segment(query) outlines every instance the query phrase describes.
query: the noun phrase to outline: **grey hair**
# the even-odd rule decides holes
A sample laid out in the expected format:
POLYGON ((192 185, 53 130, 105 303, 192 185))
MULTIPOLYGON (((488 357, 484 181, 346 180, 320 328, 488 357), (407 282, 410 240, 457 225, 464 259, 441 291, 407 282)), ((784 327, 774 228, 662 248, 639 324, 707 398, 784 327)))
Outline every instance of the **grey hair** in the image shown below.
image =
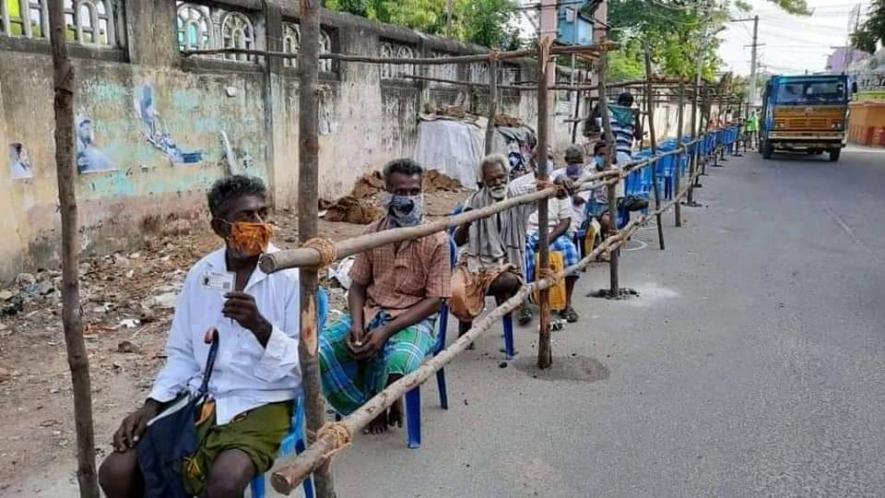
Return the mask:
POLYGON ((481 161, 477 173, 477 182, 481 184, 483 179, 483 172, 487 166, 498 165, 504 169, 505 173, 509 171, 509 161, 507 157, 500 153, 496 153, 485 156, 481 161))

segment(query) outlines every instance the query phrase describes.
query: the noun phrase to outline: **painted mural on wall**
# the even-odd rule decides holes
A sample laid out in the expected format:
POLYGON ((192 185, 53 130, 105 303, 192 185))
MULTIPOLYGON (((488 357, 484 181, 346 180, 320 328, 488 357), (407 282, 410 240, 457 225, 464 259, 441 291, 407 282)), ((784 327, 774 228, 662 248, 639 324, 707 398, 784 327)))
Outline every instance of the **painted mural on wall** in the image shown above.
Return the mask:
POLYGON ((150 85, 145 85, 136 89, 135 102, 135 109, 144 126, 142 131, 148 143, 166 155, 173 164, 194 164, 202 161, 204 153, 200 150, 188 152, 182 151, 164 125, 156 106, 154 88, 150 85))
POLYGON ((86 116, 82 116, 77 119, 77 128, 76 132, 77 138, 77 165, 79 173, 91 173, 117 170, 116 165, 106 153, 102 151, 96 141, 94 128, 92 120, 86 116))
POLYGON ((26 147, 20 143, 11 143, 9 146, 9 155, 11 171, 11 176, 13 180, 29 179, 33 177, 32 167, 26 147))

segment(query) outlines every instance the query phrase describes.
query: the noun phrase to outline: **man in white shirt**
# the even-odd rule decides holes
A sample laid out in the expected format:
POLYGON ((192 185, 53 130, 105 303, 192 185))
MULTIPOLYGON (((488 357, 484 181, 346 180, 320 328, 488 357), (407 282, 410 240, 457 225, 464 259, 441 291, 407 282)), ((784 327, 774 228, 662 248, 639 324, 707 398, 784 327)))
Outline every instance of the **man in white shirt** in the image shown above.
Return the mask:
MULTIPOLYGON (((577 228, 571 199, 569 193, 572 189, 572 182, 565 176, 559 176, 553 181, 562 188, 557 196, 548 199, 548 236, 550 241, 549 250, 561 252, 566 267, 576 264, 579 260, 577 247, 574 242, 573 237, 577 228)), ((526 253, 527 275, 535 280, 535 255, 540 247, 538 214, 536 210, 529 218, 528 223, 526 253)), ((566 284, 566 308, 560 312, 561 317, 570 323, 576 322, 579 318, 571 303, 574 286, 579 276, 573 275, 565 278, 566 284)), ((531 183, 522 179, 518 179, 511 184, 511 189, 518 193, 524 193, 534 188, 534 176, 531 183)))
POLYGON ((144 494, 145 478, 140 471, 135 449, 149 421, 184 391, 196 391, 202 380, 209 348, 203 339, 208 329, 216 329, 219 337, 219 348, 208 391, 213 401, 205 405, 197 427, 199 446, 197 453, 181 469, 186 490, 193 495, 215 497, 241 497, 252 478, 270 469, 282 438, 289 432, 295 398, 302 390, 298 355, 300 294, 297 269, 266 275, 257 265, 260 255, 278 250, 268 243, 273 230, 267 222, 266 188, 260 179, 238 175, 217 180, 208 196, 212 228, 225 242, 225 246, 200 260, 188 273, 177 305, 167 346, 167 361, 143 406, 125 418, 113 438, 114 451, 103 463, 99 474, 101 486, 109 498, 138 497, 144 494))

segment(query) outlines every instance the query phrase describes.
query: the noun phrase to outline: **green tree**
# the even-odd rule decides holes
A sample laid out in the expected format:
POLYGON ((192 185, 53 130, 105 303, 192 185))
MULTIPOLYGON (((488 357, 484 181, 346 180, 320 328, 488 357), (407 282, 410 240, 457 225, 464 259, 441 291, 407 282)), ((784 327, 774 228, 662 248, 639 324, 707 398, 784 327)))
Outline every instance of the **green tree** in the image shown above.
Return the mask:
POLYGON ((871 53, 875 52, 877 42, 885 43, 885 0, 874 0, 868 12, 868 17, 859 29, 852 34, 852 45, 861 50, 871 53))
MULTIPOLYGON (((518 45, 518 34, 513 24, 516 13, 516 4, 514 0, 454 0, 452 15, 452 35, 459 40, 477 44, 492 48, 509 49, 518 45)), ((445 35, 448 23, 447 0, 326 0, 326 7, 332 10, 347 12, 382 22, 408 27, 428 34, 445 35)))

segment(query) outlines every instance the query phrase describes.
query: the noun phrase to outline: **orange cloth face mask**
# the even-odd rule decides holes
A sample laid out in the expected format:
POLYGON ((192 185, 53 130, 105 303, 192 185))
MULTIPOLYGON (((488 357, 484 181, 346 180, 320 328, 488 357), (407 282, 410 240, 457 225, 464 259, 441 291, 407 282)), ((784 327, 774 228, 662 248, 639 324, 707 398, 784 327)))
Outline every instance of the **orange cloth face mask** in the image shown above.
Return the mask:
POLYGON ((266 252, 273 234, 273 229, 271 225, 267 223, 258 223, 238 221, 230 224, 231 229, 229 241, 232 249, 241 254, 247 256, 256 256, 266 252))

